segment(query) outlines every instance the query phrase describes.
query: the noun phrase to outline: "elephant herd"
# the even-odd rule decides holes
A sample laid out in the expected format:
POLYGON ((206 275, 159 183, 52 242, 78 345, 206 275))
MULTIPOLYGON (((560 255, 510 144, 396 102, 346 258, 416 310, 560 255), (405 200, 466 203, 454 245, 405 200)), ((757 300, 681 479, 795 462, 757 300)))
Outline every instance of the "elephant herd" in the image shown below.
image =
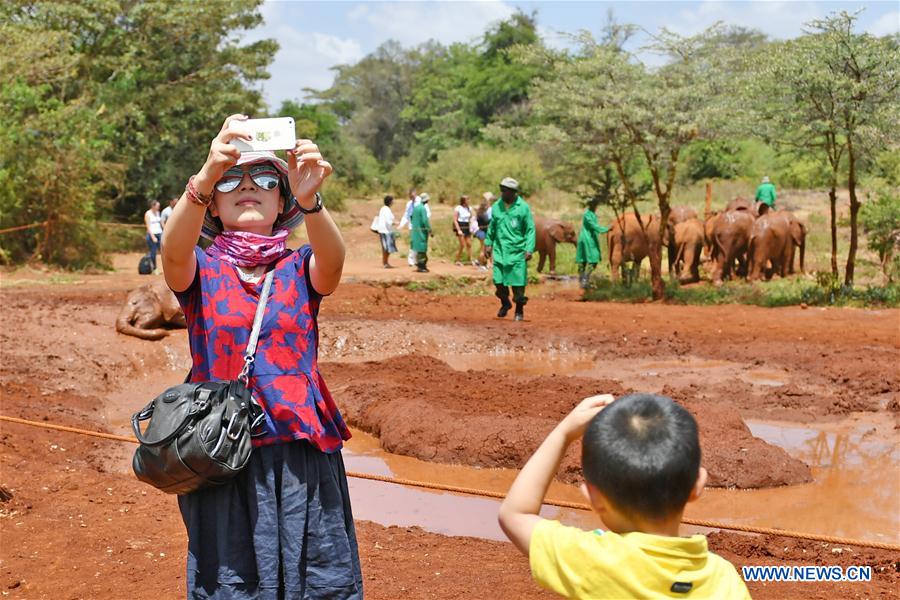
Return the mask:
MULTIPOLYGON (((803 272, 807 228, 790 211, 770 209, 766 204, 735 197, 723 211, 709 213, 703 222, 692 208, 684 206, 673 207, 669 215, 664 239, 660 240, 659 215, 625 213, 613 222, 606 238, 612 280, 619 280, 620 272, 630 279, 637 278, 641 263, 659 243, 667 248, 669 271, 685 283, 699 281, 701 255, 705 255, 712 266, 712 280, 716 285, 731 277, 745 277, 751 281, 794 273, 795 254, 799 248, 799 269, 803 272)), ((576 235, 571 225, 560 220, 535 217, 537 249, 539 256, 538 272, 542 272, 546 257, 550 258, 550 272, 555 273, 556 243, 576 243, 576 235)))

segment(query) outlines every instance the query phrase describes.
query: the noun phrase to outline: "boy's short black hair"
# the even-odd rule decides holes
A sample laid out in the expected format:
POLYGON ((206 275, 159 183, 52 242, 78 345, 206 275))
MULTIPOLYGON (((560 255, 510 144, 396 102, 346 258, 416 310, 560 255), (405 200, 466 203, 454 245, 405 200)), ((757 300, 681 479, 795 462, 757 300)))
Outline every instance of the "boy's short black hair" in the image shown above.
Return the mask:
POLYGON ((663 519, 682 509, 686 503, 698 477, 701 455, 697 425, 693 415, 667 397, 649 394, 631 394, 618 399, 602 410, 589 424, 583 436, 582 463, 585 480, 598 489, 619 511, 652 519, 663 519))
POLYGON ((390 206, 393 202, 394 199, 392 195, 388 195, 384 196, 383 201, 385 206, 390 206))

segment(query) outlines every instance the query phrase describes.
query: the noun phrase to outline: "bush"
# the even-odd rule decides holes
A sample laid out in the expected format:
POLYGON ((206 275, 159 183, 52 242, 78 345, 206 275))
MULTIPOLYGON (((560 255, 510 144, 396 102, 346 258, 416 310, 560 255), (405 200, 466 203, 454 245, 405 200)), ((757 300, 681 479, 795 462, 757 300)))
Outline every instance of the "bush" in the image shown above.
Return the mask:
POLYGON ((499 195, 499 183, 504 177, 511 176, 519 182, 522 196, 531 196, 543 188, 546 177, 537 153, 531 150, 489 148, 484 146, 464 145, 440 152, 436 161, 427 165, 420 191, 427 191, 435 202, 454 203, 460 195, 466 194, 470 196, 472 205, 477 205, 481 200, 480 195, 485 191, 492 191, 495 195, 499 195))
MULTIPOLYGON (((874 306, 895 307, 900 306, 900 285, 872 286, 861 288, 834 286, 830 279, 830 272, 816 282, 800 279, 780 279, 762 283, 749 283, 741 281, 728 282, 721 286, 701 285, 682 287, 670 280, 666 285, 666 302, 689 305, 747 304, 767 307, 778 307, 805 304, 811 306, 874 306)), ((620 282, 614 283, 608 280, 594 280, 591 287, 584 293, 584 300, 637 303, 646 302, 652 300, 652 290, 649 280, 640 280, 628 286, 620 282)))
POLYGON ((876 199, 863 205, 860 215, 860 220, 867 237, 869 249, 877 254, 881 263, 883 273, 888 283, 892 282, 896 278, 900 278, 900 252, 898 248, 900 244, 900 197, 885 191, 881 191, 876 194, 876 199))

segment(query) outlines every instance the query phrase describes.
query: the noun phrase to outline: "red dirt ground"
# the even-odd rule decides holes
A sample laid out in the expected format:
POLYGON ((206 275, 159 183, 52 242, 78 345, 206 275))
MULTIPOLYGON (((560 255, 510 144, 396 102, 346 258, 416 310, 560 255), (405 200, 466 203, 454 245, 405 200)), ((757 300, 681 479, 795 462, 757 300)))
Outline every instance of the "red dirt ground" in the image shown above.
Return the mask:
MULTIPOLYGON (((323 368, 341 407, 353 421, 379 435, 388 449, 430 459, 516 466, 557 418, 584 393, 627 391, 618 381, 546 375, 517 377, 498 371, 460 373, 425 355, 432 342, 402 340, 419 330, 445 332, 458 343, 478 351, 560 348, 596 354, 597 361, 689 357, 736 362, 740 368, 778 367, 790 376, 790 385, 763 389, 741 381, 665 382, 664 391, 694 410, 703 429, 706 460, 717 457, 721 483, 751 486, 802 480, 804 466, 746 433, 738 417, 775 417, 803 422, 831 419, 855 410, 877 411, 896 422, 898 407, 898 311, 821 310, 585 304, 568 290, 533 293, 524 324, 494 320, 495 300, 489 297, 451 297, 350 283, 322 304, 323 368), (353 347, 339 351, 337 338, 362 326, 372 329, 357 339, 364 358, 376 356, 377 362, 352 364, 353 347), (771 454, 769 471, 742 463, 733 445, 771 454), (492 429, 512 443, 483 442, 459 433, 492 429), (380 327, 397 335, 371 341, 380 327), (507 391, 490 392, 489 378, 507 391), (413 358, 389 357, 415 351, 413 358)), ((174 500, 139 483, 124 469, 132 447, 114 442, 4 423, 0 425, 0 593, 11 598, 173 598, 183 596, 185 538, 174 500)), ((126 434, 128 415, 181 375, 188 359, 184 331, 156 343, 117 335, 112 324, 128 289, 147 280, 122 274, 78 276, 78 283, 23 282, 5 277, 0 290, 2 305, 0 388, 4 415, 126 434)), ((549 598, 530 579, 526 562, 510 544, 358 522, 366 595, 370 598, 549 598)), ((852 584, 749 584, 752 595, 761 598, 894 597, 900 581, 897 553, 772 537, 713 533, 710 547, 737 565, 775 564, 872 565, 873 582, 852 584)), ((575 478, 575 464, 568 463, 563 478, 575 478)))

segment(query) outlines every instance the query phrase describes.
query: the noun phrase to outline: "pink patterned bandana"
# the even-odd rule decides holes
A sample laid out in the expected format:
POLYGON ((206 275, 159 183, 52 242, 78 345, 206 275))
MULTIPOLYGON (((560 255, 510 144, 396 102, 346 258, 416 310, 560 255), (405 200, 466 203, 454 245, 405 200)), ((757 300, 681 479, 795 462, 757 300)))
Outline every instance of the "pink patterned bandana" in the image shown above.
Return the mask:
POLYGON ((211 257, 226 261, 241 267, 254 267, 264 264, 268 264, 281 257, 286 249, 285 242, 289 234, 289 229, 276 229, 271 237, 264 235, 241 231, 224 231, 218 234, 207 252, 211 257))

